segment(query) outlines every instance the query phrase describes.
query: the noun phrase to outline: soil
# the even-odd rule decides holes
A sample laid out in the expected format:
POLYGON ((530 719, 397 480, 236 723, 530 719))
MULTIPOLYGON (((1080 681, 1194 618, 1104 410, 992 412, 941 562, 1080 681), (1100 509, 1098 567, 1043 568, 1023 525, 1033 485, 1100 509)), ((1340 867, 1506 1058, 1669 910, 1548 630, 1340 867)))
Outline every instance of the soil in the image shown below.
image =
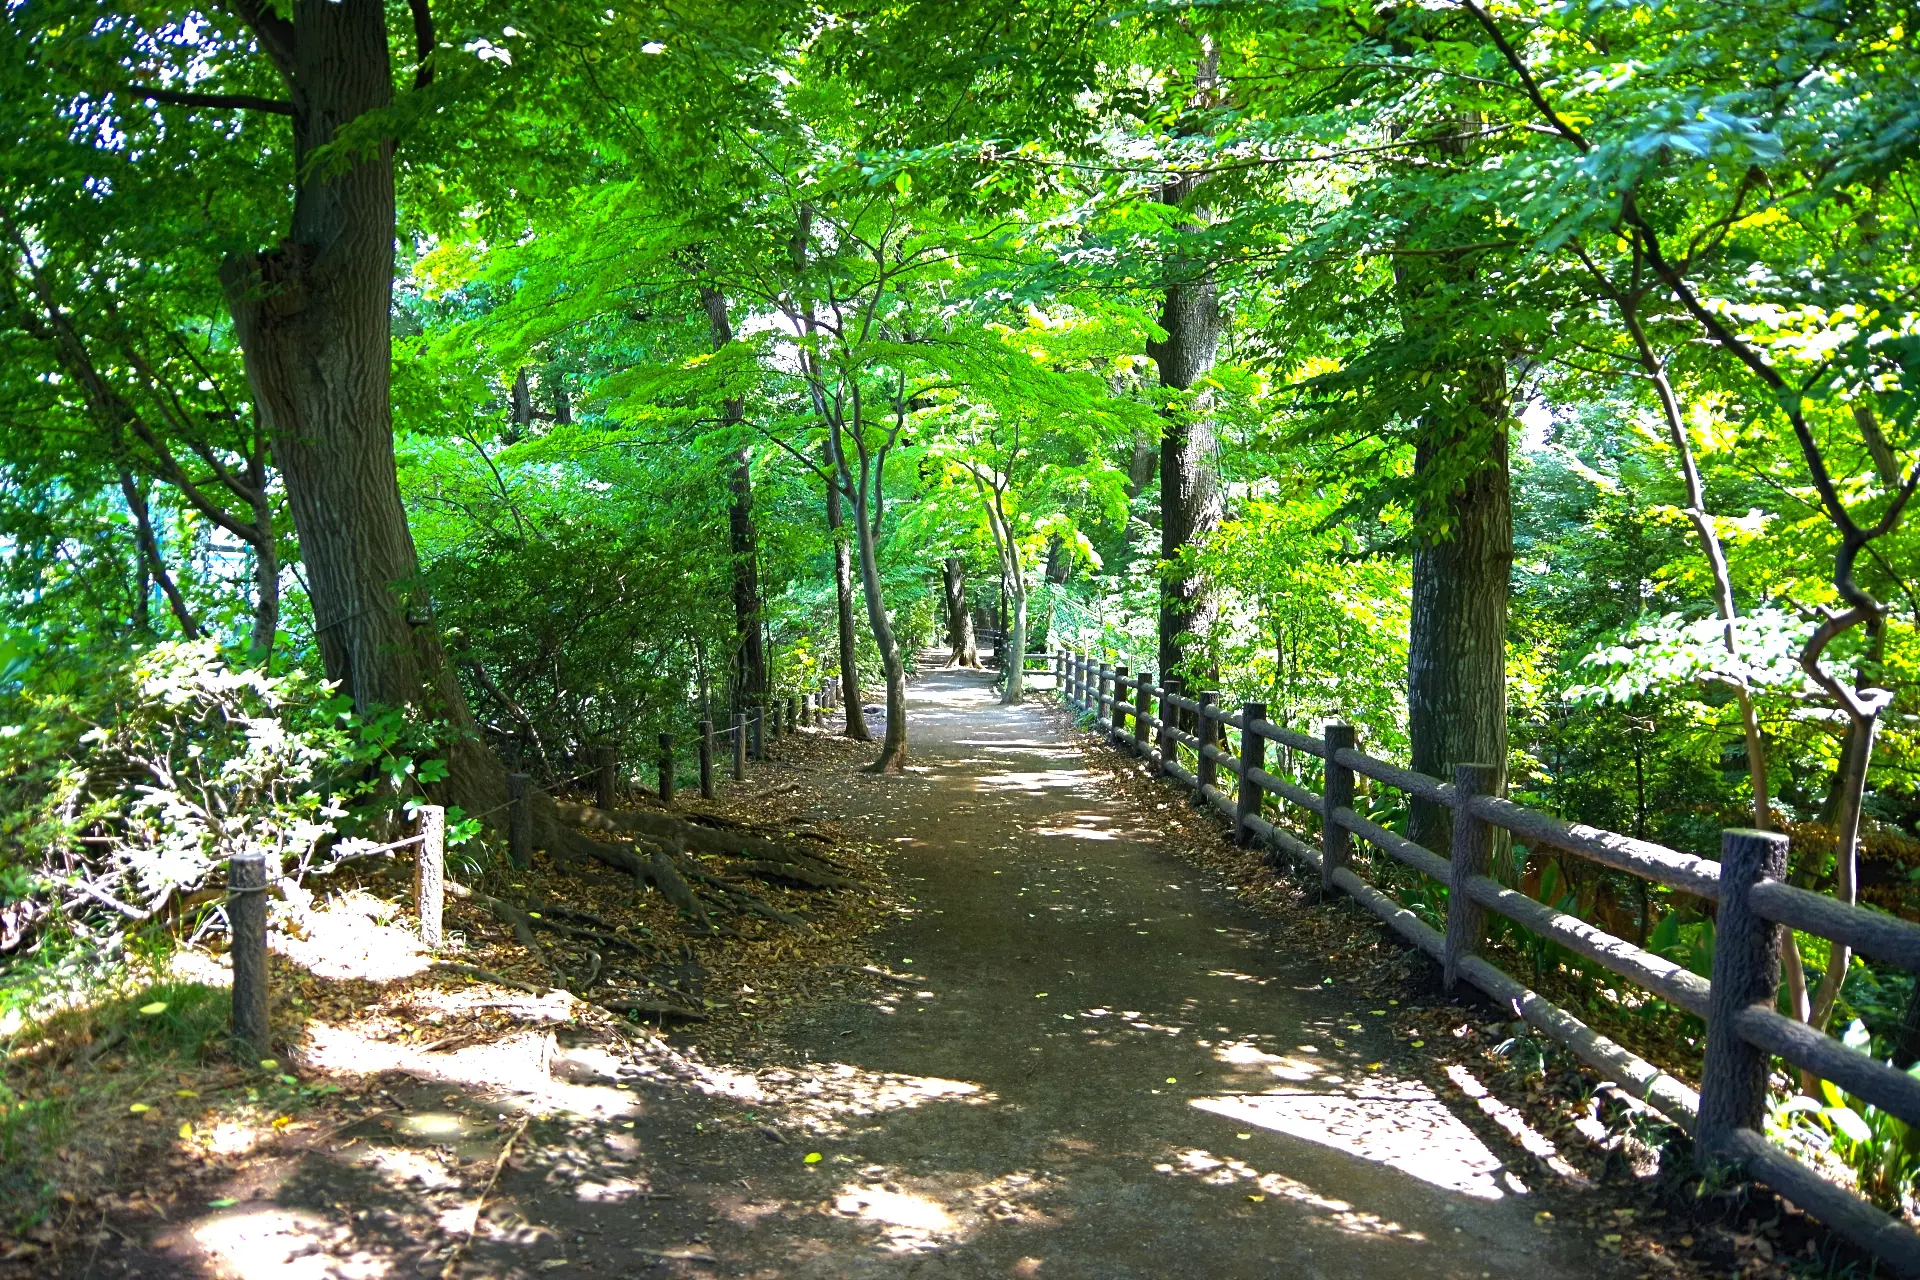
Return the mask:
MULTIPOLYGON (((301 1071, 341 1082, 344 1094, 243 1159, 209 1162, 165 1204, 107 1200, 84 1249, 61 1255, 59 1274, 89 1277, 687 1276, 1370 1277, 1413 1266, 1425 1277, 1615 1277, 1639 1272, 1619 1256, 1620 1233, 1574 1226, 1594 1205, 1585 1177, 1541 1154, 1554 1148, 1461 1065, 1440 1070, 1424 1024, 1354 979, 1318 937, 1292 937, 1169 839, 1195 819, 1170 793, 1130 794, 1084 742, 1044 706, 1001 707, 982 673, 941 671, 912 686, 913 764, 904 776, 869 776, 843 764, 794 788, 792 817, 831 821, 894 849, 892 916, 842 969, 855 985, 798 999, 755 991, 751 976, 708 998, 768 1012, 699 1048, 699 1030, 661 1035, 570 1012, 563 999, 502 995, 513 1030, 472 1045, 318 1045, 301 1071)), ((1470 1019, 1453 1034, 1483 1037, 1470 1019)))

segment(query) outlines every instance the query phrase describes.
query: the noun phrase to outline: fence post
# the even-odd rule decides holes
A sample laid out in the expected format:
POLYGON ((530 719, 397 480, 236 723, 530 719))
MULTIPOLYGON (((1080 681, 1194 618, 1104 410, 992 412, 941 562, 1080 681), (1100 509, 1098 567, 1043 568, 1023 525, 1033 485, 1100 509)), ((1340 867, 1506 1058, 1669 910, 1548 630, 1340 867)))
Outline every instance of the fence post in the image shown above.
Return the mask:
POLYGON ((1720 886, 1713 955, 1706 1042, 1695 1143, 1703 1167, 1719 1155, 1735 1128, 1761 1129, 1767 1100, 1769 1054, 1747 1043, 1736 1030, 1735 1015, 1751 1004, 1773 1008, 1779 982, 1781 927, 1756 915, 1749 902, 1750 887, 1762 878, 1785 879, 1789 839, 1782 834, 1749 829, 1729 829, 1722 832, 1720 886))
POLYGON ((1148 744, 1149 722, 1152 715, 1154 683, 1152 673, 1142 672, 1136 677, 1136 685, 1133 742, 1134 753, 1147 760, 1149 751, 1148 744))
POLYGON ((1264 791, 1247 776, 1255 769, 1264 770, 1266 744, 1264 739, 1247 727, 1266 718, 1267 708, 1265 702, 1244 702, 1242 706, 1242 728, 1240 738, 1240 759, 1243 771, 1237 788, 1234 842, 1244 847, 1253 844, 1255 834, 1246 819, 1260 816, 1264 791))
POLYGON ((1355 788, 1352 769, 1336 764, 1334 757, 1339 751, 1355 749, 1357 739, 1354 727, 1343 722, 1326 722, 1322 733, 1328 750, 1323 773, 1323 816, 1321 884, 1323 894, 1334 892, 1334 873, 1348 866, 1351 860, 1352 843, 1350 831, 1333 818, 1337 808, 1351 808, 1355 788))
POLYGON ((703 799, 714 799, 713 759, 714 735, 713 722, 709 719, 703 719, 697 724, 698 740, 698 759, 700 794, 703 799))
POLYGON ((595 776, 596 790, 596 807, 606 811, 614 808, 618 776, 618 748, 612 745, 606 744, 597 747, 595 776))
POLYGON ((674 747, 674 735, 662 731, 658 736, 659 755, 658 760, 658 794, 661 801, 670 806, 674 803, 676 778, 674 747))
POLYGON ((416 848, 416 904, 422 944, 431 947, 439 947, 443 940, 443 924, 445 861, 445 811, 443 807, 427 805, 418 810, 420 840, 416 848))
POLYGON ((232 993, 232 1038, 247 1053, 250 1066, 269 1055, 269 1006, 266 913, 267 870, 264 852, 236 855, 229 860, 227 910, 231 935, 232 993))
POLYGON ((746 774, 747 742, 746 713, 735 711, 731 716, 732 775, 734 782, 744 781, 746 774))
POLYGON ((750 755, 756 761, 765 759, 765 731, 764 727, 765 717, 764 708, 756 707, 750 712, 750 755))
POLYGON ((1180 696, 1185 683, 1179 676, 1165 676, 1158 708, 1161 722, 1157 737, 1162 758, 1162 773, 1172 776, 1172 767, 1179 764, 1179 744, 1174 736, 1179 709, 1171 704, 1171 699, 1180 696))
POLYGON ((1200 708, 1197 718, 1196 735, 1202 744, 1196 769, 1196 776, 1201 793, 1197 800, 1205 806, 1204 788, 1218 785, 1218 762, 1206 754, 1204 747, 1210 744, 1217 745, 1219 738, 1217 723, 1212 717, 1218 706, 1219 695, 1217 691, 1202 691, 1197 696, 1200 708))
POLYGON ((1495 765, 1466 763, 1455 765, 1449 889, 1443 968, 1444 987, 1451 992, 1457 982, 1460 963, 1478 951, 1485 934, 1485 910, 1469 897, 1468 880, 1486 873, 1493 845, 1492 825, 1470 811, 1471 800, 1478 795, 1494 794, 1499 785, 1500 770, 1495 765))
POLYGON ((507 778, 509 806, 508 832, 510 865, 517 869, 526 869, 530 864, 533 843, 532 836, 533 829, 530 799, 531 777, 524 773, 510 773, 507 778))
POLYGON ((800 700, 798 695, 789 694, 786 700, 785 732, 790 735, 798 731, 799 720, 800 700))
POLYGON ((818 723, 819 715, 816 705, 815 697, 811 692, 803 697, 801 711, 801 722, 803 727, 813 727, 818 723))
POLYGON ((1109 702, 1109 740, 1117 745, 1124 737, 1126 732, 1125 724, 1128 707, 1122 691, 1129 685, 1128 670, 1125 666, 1116 664, 1111 668, 1112 674, 1109 702))

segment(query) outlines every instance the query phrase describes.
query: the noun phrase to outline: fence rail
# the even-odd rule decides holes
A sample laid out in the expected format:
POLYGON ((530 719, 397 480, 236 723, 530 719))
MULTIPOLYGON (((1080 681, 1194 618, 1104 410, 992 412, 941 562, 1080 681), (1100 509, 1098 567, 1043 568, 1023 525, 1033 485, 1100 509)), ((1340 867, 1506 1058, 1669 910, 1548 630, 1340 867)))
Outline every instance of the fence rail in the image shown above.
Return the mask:
POLYGON ((1211 690, 1189 697, 1180 682, 1101 663, 1085 652, 1050 653, 1064 701, 1092 719, 1093 730, 1186 788, 1233 825, 1236 842, 1284 852, 1319 876, 1324 889, 1345 891, 1440 965, 1449 990, 1464 979, 1694 1134, 1701 1157, 1733 1161, 1905 1276, 1920 1276, 1920 1233, 1800 1164, 1763 1137, 1771 1058, 1802 1067, 1911 1124, 1920 1124, 1920 1081, 1777 1012, 1783 925, 1852 946, 1858 953, 1920 972, 1920 925, 1783 884, 1788 841, 1776 832, 1725 830, 1719 862, 1539 813, 1494 795, 1499 772, 1490 764, 1458 764, 1451 782, 1414 772, 1361 753, 1350 726, 1330 721, 1319 738, 1269 721, 1264 703, 1247 702, 1231 713, 1211 690), (1710 979, 1498 882, 1487 874, 1494 828, 1717 903, 1716 942, 1710 979), (1706 1022, 1707 1043, 1699 1093, 1529 989, 1479 954, 1488 910, 1565 947, 1706 1022), (1445 806, 1453 813, 1451 848, 1431 851, 1354 812, 1356 774, 1445 806), (1448 888, 1445 934, 1357 875, 1350 864, 1354 836, 1448 888), (1268 742, 1303 752, 1324 762, 1321 794, 1267 771, 1268 742), (1262 816, 1270 794, 1320 817, 1319 848, 1262 816), (1237 754, 1225 749, 1228 730, 1238 731, 1237 754))

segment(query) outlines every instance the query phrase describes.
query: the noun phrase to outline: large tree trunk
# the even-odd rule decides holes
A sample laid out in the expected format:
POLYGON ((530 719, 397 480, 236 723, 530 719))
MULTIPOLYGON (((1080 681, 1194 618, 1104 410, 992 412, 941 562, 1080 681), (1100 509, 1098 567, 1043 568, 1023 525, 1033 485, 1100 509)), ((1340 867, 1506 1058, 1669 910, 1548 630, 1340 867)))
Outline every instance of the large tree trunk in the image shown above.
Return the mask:
POLYGON ((958 557, 946 557, 943 566, 943 586, 947 620, 947 637, 950 649, 949 667, 981 668, 971 611, 967 599, 964 560, 958 557))
MULTIPOLYGON (((1414 550, 1408 668, 1408 697, 1412 768, 1449 781, 1455 763, 1487 763, 1500 768, 1503 788, 1507 746, 1504 650, 1513 546, 1508 463, 1507 391, 1504 367, 1490 362, 1465 373, 1476 381, 1471 408, 1455 418, 1431 424, 1421 432, 1416 449, 1416 473, 1431 474, 1436 467, 1454 465, 1463 454, 1481 461, 1452 491, 1423 503, 1415 518, 1420 533, 1414 550)), ((1417 798, 1412 804, 1410 836, 1416 842, 1443 852, 1451 845, 1451 810, 1417 798)))
MULTIPOLYGON (((732 706, 742 709, 764 705, 767 692, 767 667, 761 622, 762 613, 757 567, 757 537, 753 515, 753 496, 749 451, 743 446, 735 452, 729 480, 729 528, 732 563, 732 594, 736 624, 732 678, 732 706)), ((703 286, 700 291, 714 349, 718 351, 734 340, 725 297, 718 290, 703 286)), ((723 402, 726 425, 736 429, 744 420, 744 401, 736 396, 723 402)))
POLYGON ((871 734, 866 725, 857 662, 857 646, 853 607, 852 553, 846 530, 841 496, 836 471, 830 475, 827 487, 827 516, 834 557, 838 640, 842 702, 845 709, 844 736, 857 741, 871 741, 871 734))
POLYGON ((269 435, 301 546, 325 671, 363 712, 380 706, 414 706, 452 729, 445 799, 472 812, 488 810, 505 798, 504 771, 478 738, 467 705, 440 643, 397 485, 389 396, 391 299, 395 210, 391 145, 373 147, 341 165, 310 165, 314 153, 351 120, 391 105, 392 85, 384 7, 378 0, 297 0, 290 23, 267 12, 254 24, 262 46, 280 67, 292 90, 295 188, 290 234, 273 250, 228 259, 221 271, 256 406, 269 435))
MULTIPOLYGON (((1204 396, 1164 415, 1160 457, 1162 587, 1158 631, 1158 659, 1161 673, 1176 673, 1186 659, 1185 635, 1204 628, 1212 607, 1200 575, 1176 566, 1183 552, 1219 524, 1223 513, 1222 496, 1214 467, 1215 437, 1204 396)), ((1217 287, 1201 263, 1175 263, 1174 271, 1184 276, 1168 283, 1160 324, 1168 336, 1162 341, 1148 343, 1147 352, 1156 362, 1162 387, 1185 393, 1209 372, 1215 361, 1223 325, 1217 287)), ((1193 179, 1182 179, 1163 188, 1161 200, 1176 205, 1190 196, 1193 179)))

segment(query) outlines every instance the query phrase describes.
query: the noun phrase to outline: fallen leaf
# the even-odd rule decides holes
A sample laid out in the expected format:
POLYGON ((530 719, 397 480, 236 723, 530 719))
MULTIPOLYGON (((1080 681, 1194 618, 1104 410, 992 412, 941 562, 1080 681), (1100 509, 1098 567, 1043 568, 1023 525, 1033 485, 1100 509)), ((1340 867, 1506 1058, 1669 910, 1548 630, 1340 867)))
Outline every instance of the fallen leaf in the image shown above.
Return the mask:
POLYGON ((166 1011, 168 1004, 164 1001, 157 1001, 143 1006, 137 1011, 144 1016, 155 1016, 166 1011))

